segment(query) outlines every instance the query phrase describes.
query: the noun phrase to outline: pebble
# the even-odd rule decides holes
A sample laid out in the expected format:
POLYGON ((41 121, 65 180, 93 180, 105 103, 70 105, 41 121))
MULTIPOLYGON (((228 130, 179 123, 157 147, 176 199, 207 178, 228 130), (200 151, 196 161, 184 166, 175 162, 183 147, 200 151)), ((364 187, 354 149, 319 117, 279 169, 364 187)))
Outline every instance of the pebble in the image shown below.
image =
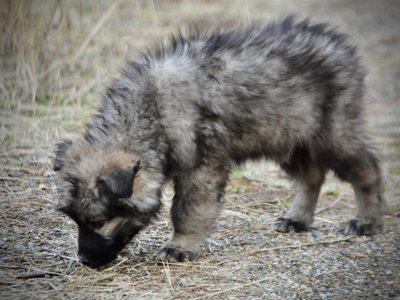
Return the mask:
POLYGON ((387 270, 386 269, 385 274, 389 276, 392 275, 392 271, 391 270, 387 270))

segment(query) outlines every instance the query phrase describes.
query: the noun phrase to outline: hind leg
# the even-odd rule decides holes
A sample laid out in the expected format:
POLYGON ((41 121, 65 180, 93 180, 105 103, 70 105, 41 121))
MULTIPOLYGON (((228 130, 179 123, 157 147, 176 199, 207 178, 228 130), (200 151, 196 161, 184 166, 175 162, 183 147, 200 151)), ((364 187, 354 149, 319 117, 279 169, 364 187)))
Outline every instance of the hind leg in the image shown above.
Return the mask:
POLYGON ((275 221, 273 227, 276 231, 283 232, 296 231, 294 232, 308 231, 310 228, 313 221, 314 211, 319 197, 320 189, 325 177, 325 169, 313 163, 306 151, 302 150, 296 152, 289 163, 281 164, 282 168, 287 172, 292 179, 295 187, 296 194, 291 206, 286 214, 275 221))
POLYGON ((355 193, 357 204, 357 211, 355 216, 348 224, 344 231, 347 234, 368 235, 375 234, 383 229, 383 218, 385 209, 385 205, 383 197, 382 179, 378 160, 371 150, 366 146, 358 148, 357 155, 349 156, 345 158, 341 158, 334 162, 333 169, 340 178, 352 184, 355 193))

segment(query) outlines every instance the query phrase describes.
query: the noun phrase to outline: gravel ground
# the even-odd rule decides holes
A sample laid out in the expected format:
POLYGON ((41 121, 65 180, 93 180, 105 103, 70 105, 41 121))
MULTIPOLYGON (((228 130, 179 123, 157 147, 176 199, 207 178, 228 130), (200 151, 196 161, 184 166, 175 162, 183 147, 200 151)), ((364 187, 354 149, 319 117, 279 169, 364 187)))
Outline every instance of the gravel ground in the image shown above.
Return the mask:
MULTIPOLYGON (((206 298, 215 299, 240 298, 273 299, 400 299, 400 54, 400 6, 397 1, 260 1, 167 1, 163 2, 123 1, 83 49, 79 48, 111 4, 99 1, 93 15, 81 14, 81 37, 73 25, 70 29, 75 35, 58 51, 73 51, 80 59, 52 68, 52 79, 59 81, 40 82, 35 102, 10 97, 13 89, 6 90, 8 79, 1 76, 0 147, 0 299, 79 299, 138 298, 169 299, 206 298), (100 270, 91 270, 81 265, 75 256, 76 228, 71 220, 52 211, 57 198, 51 166, 54 143, 62 137, 75 137, 81 132, 83 124, 93 112, 104 84, 117 69, 116 65, 136 52, 155 38, 189 21, 203 22, 214 21, 228 22, 233 18, 244 20, 260 18, 267 20, 292 12, 333 23, 352 36, 359 47, 370 74, 367 78, 367 116, 374 140, 381 149, 386 177, 386 193, 388 208, 384 233, 371 237, 342 236, 340 229, 355 211, 354 195, 350 187, 329 175, 323 188, 312 232, 282 234, 271 231, 271 223, 289 207, 293 192, 284 174, 274 165, 268 162, 252 163, 234 171, 224 199, 224 209, 198 260, 190 263, 161 264, 154 261, 153 255, 169 237, 171 226, 168 215, 173 190, 167 185, 163 198, 164 207, 158 220, 133 240, 116 261, 100 270)), ((21 70, 9 68, 7 74, 21 70)), ((14 93, 18 94, 18 85, 14 84, 14 93)))

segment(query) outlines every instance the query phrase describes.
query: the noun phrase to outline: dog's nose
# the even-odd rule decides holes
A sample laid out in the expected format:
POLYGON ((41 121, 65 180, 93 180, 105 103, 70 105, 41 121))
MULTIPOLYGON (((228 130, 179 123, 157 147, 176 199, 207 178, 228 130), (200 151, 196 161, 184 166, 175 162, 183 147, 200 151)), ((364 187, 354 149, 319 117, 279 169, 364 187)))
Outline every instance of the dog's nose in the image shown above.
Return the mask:
POLYGON ((79 254, 78 256, 81 263, 91 268, 97 268, 102 266, 108 263, 114 259, 116 257, 112 257, 112 259, 108 259, 92 257, 87 255, 79 254))

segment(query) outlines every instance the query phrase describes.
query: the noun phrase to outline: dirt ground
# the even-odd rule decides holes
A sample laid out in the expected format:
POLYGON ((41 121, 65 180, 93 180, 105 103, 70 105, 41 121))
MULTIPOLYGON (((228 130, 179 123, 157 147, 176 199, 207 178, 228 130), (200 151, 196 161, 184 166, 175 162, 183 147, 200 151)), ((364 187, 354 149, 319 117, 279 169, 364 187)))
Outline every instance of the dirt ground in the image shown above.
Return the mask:
POLYGON ((0 0, 1 47, 0 51, 0 299, 76 299, 131 298, 178 299, 185 298, 342 299, 400 299, 400 5, 399 1, 328 1, 176 1, 33 1, 29 2, 0 0), (76 256, 76 226, 72 221, 54 211, 53 207, 57 200, 52 164, 54 144, 62 138, 74 138, 80 134, 84 125, 98 104, 103 90, 125 60, 130 59, 157 39, 188 23, 247 23, 254 19, 269 20, 292 13, 318 21, 327 21, 352 36, 368 69, 366 103, 368 124, 374 141, 382 151, 387 203, 386 227, 383 233, 372 237, 352 237, 341 235, 340 228, 355 212, 354 194, 349 186, 329 175, 322 191, 312 232, 281 234, 271 231, 271 222, 288 208, 293 192, 283 172, 270 162, 251 163, 234 171, 224 199, 224 207, 215 229, 204 245, 202 254, 197 261, 188 263, 157 263, 152 256, 169 237, 172 228, 167 214, 173 192, 169 185, 164 189, 162 214, 156 222, 137 236, 113 263, 100 270, 93 270, 81 265, 76 256))

